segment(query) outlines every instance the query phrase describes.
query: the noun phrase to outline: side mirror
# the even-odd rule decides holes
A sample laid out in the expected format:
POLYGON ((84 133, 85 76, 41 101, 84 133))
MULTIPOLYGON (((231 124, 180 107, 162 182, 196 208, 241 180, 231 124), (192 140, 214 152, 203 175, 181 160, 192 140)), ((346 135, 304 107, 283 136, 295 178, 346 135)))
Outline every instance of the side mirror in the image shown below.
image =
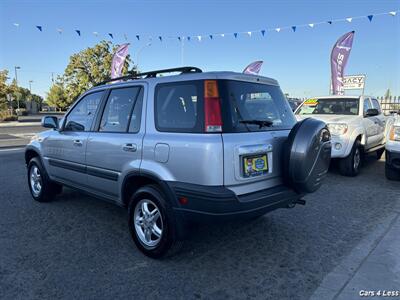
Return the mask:
POLYGON ((53 116, 46 116, 42 118, 41 125, 46 128, 58 129, 59 125, 59 122, 57 117, 53 116))
POLYGON ((379 111, 377 109, 371 108, 372 109, 368 109, 365 114, 366 117, 376 116, 379 115, 379 111))

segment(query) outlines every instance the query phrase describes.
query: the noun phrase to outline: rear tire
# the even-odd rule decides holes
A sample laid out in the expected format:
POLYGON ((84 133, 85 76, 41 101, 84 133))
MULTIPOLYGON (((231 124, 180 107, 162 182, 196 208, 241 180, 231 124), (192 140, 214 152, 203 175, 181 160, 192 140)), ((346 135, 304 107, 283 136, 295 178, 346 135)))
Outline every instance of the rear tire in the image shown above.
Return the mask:
POLYGON ((349 155, 345 158, 339 160, 339 168, 340 174, 346 176, 353 177, 358 175, 360 170, 362 159, 362 149, 361 144, 359 140, 356 140, 349 155))
POLYGON ((169 256, 179 251, 184 242, 177 239, 177 232, 178 220, 175 219, 173 211, 164 193, 155 185, 147 185, 136 191, 130 200, 128 208, 128 224, 131 236, 136 245, 142 253, 152 258, 159 258, 169 256))
POLYGON ((47 173, 42 164, 40 159, 38 157, 34 157, 29 161, 27 170, 28 180, 28 185, 32 196, 35 201, 42 202, 48 202, 53 200, 57 194, 61 193, 62 189, 62 186, 56 183, 52 182, 49 178, 47 173))
POLYGON ((382 156, 385 151, 385 148, 384 148, 377 150, 376 153, 377 160, 380 160, 382 156))
POLYGON ((400 170, 394 169, 387 164, 385 164, 385 175, 388 180, 394 180, 399 181, 400 179, 400 170))

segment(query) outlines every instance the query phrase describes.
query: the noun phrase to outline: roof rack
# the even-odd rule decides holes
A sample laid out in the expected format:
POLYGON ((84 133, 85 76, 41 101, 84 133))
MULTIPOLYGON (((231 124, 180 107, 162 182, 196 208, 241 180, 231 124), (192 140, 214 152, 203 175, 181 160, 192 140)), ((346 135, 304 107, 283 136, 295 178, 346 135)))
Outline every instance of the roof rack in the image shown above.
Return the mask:
POLYGON ((124 81, 128 80, 132 80, 142 78, 154 78, 159 74, 177 72, 182 72, 179 74, 194 73, 202 73, 202 70, 196 67, 187 66, 185 67, 181 67, 166 69, 152 71, 140 73, 134 73, 134 71, 128 71, 129 75, 127 75, 110 79, 105 80, 95 85, 96 86, 102 85, 106 83, 115 81, 120 80, 124 81))

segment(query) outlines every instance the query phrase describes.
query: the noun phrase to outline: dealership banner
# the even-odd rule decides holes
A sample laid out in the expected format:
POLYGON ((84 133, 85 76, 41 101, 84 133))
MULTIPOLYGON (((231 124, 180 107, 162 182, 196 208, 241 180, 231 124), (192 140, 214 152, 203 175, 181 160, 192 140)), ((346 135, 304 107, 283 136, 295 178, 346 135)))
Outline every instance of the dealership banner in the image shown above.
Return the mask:
POLYGON ((122 76, 121 75, 122 71, 126 56, 127 56, 128 52, 129 43, 127 43, 119 46, 114 55, 112 60, 111 73, 111 79, 122 76))
POLYGON ((364 89, 366 75, 349 75, 343 77, 343 89, 346 90, 360 89, 364 89))
POLYGON ((353 40, 354 36, 354 30, 345 34, 338 39, 333 48, 331 54, 331 73, 332 91, 334 95, 343 95, 344 93, 343 84, 343 80, 344 70, 346 66, 352 47, 353 40))

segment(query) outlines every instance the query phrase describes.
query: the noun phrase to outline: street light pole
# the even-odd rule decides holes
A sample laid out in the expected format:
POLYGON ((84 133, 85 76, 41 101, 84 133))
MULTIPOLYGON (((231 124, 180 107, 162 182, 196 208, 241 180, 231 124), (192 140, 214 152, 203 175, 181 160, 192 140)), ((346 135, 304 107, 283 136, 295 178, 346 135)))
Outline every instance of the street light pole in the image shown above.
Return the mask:
MULTIPOLYGON (((18 89, 18 85, 17 70, 20 69, 22 68, 19 66, 15 66, 15 74, 16 86, 18 89)), ((20 108, 19 98, 18 95, 18 90, 16 94, 17 102, 17 107, 19 111, 20 108)))
POLYGON ((31 94, 32 94, 31 87, 31 83, 35 82, 33 80, 29 80, 29 89, 31 94))
POLYGON ((152 44, 150 40, 146 45, 142 46, 137 52, 136 63, 137 69, 139 65, 139 63, 138 63, 139 61, 139 56, 142 51, 147 47, 152 46, 150 45, 152 44))

